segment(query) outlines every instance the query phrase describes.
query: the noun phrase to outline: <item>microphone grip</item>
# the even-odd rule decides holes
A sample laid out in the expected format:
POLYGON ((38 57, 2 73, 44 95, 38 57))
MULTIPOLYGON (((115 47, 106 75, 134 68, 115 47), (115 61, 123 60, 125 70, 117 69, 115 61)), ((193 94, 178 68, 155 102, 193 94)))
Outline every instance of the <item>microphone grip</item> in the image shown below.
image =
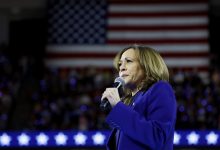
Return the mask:
POLYGON ((107 98, 105 98, 101 101, 100 108, 103 110, 110 110, 112 108, 110 103, 107 98))

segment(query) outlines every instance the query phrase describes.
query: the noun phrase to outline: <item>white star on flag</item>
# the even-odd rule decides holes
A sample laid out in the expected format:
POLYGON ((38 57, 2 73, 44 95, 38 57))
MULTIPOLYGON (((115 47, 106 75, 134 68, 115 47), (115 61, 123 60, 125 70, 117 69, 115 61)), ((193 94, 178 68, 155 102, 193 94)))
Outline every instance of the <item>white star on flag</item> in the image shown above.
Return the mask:
POLYGON ((11 137, 9 136, 5 133, 3 133, 0 137, 0 144, 3 146, 9 146, 10 145, 11 137))
POLYGON ((200 138, 198 134, 195 133, 195 131, 193 131, 188 135, 187 136, 188 144, 197 144, 199 139, 200 138))
POLYGON ((104 144, 105 136, 99 132, 96 133, 96 134, 92 136, 93 141, 95 145, 103 145, 104 144))
POLYGON ((85 137, 87 136, 81 133, 78 133, 78 134, 74 136, 74 138, 76 145, 85 145, 87 137, 85 137))
POLYGON ((211 132, 207 135, 206 134, 206 139, 208 144, 216 144, 218 139, 218 135, 217 134, 216 135, 213 131, 211 132))
POLYGON ((19 145, 23 146, 24 144, 25 146, 29 145, 30 138, 27 134, 23 133, 22 134, 17 137, 17 138, 19 145))
POLYGON ((68 137, 61 132, 60 132, 56 135, 54 136, 56 137, 54 137, 57 145, 66 145, 66 140, 67 142, 68 137))
POLYGON ((48 136, 43 133, 40 133, 40 134, 36 136, 37 144, 40 145, 47 145, 48 140, 49 140, 48 136))
POLYGON ((176 132, 174 132, 174 136, 173 143, 175 144, 179 144, 181 137, 181 135, 176 132))

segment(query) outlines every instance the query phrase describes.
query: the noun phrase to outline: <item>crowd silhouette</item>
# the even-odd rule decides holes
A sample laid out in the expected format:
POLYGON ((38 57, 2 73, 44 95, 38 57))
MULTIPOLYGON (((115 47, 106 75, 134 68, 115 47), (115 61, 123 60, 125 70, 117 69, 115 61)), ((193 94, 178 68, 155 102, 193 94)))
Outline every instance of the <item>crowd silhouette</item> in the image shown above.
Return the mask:
MULTIPOLYGON (((86 68, 75 68, 61 69, 45 67, 43 68, 40 76, 36 76, 33 72, 33 58, 26 56, 20 57, 15 63, 7 54, 3 46, 1 46, 0 53, 0 129, 3 130, 24 129, 39 130, 64 129, 91 130, 102 130, 110 128, 105 124, 105 117, 108 112, 101 111, 99 107, 101 95, 103 91, 106 87, 111 86, 117 74, 113 69, 102 69, 89 66, 86 68), (26 116, 19 122, 23 122, 22 126, 16 126, 15 122, 17 113, 20 113, 26 116), (27 109, 16 110, 19 103, 24 103, 27 109)), ((210 70, 210 75, 206 81, 195 72, 185 72, 180 70, 175 72, 171 70, 170 82, 174 88, 177 100, 177 114, 176 129, 220 129, 220 73, 218 69, 210 70)))

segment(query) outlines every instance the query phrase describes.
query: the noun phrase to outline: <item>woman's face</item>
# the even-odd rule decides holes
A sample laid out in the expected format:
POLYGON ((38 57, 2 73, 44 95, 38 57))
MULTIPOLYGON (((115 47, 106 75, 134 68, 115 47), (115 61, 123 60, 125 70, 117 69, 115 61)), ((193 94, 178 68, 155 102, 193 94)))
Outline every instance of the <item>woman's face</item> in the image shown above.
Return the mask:
POLYGON ((130 87, 131 88, 136 88, 139 83, 144 79, 144 72, 139 63, 137 55, 134 49, 128 49, 122 54, 120 59, 119 62, 119 76, 123 78, 125 82, 126 86, 130 87))

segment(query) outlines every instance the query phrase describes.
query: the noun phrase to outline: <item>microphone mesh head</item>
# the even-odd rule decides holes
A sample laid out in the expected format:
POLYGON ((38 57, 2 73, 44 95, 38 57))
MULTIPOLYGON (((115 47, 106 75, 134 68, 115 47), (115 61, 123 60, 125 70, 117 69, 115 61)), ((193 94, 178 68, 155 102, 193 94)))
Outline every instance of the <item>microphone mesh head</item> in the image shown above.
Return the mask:
POLYGON ((122 79, 124 78, 118 77, 116 78, 115 78, 114 82, 116 83, 117 82, 121 84, 123 87, 125 85, 125 81, 122 79))

